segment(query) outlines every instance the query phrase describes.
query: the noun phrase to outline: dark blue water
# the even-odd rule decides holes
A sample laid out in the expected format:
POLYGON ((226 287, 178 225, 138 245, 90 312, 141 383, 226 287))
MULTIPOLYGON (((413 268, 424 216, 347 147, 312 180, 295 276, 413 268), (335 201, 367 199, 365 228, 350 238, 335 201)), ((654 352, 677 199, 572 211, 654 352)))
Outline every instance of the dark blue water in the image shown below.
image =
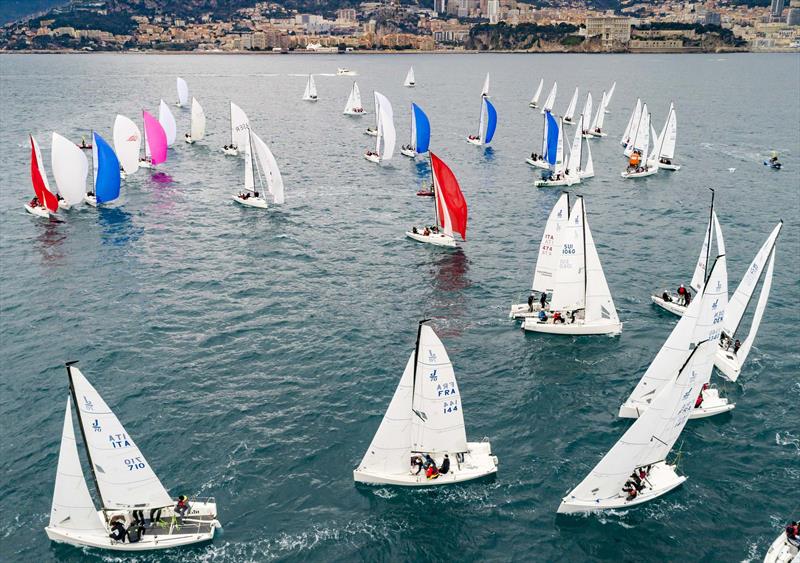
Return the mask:
MULTIPOLYGON (((0 235, 2 391, 0 395, 0 558, 7 561, 119 561, 116 556, 50 544, 46 534, 67 386, 63 361, 75 359, 118 414, 172 494, 215 495, 224 528, 211 545, 123 559, 145 561, 304 561, 497 560, 756 561, 800 505, 799 343, 800 256, 800 59, 793 55, 598 56, 496 55, 303 57, 251 56, 0 56, 0 235), (770 303, 754 349, 738 384, 719 384, 738 407, 730 415, 690 422, 679 441, 687 482, 673 493, 637 509, 587 517, 555 517, 561 496, 577 484, 631 423, 615 415, 676 322, 649 304, 650 291, 690 279, 707 218, 708 187, 717 189, 717 210, 726 238, 731 291, 776 221, 784 218, 770 303), (539 77, 560 82, 556 108, 562 112, 576 83, 596 98, 617 79, 604 141, 592 141, 597 177, 579 186, 624 330, 620 338, 558 338, 523 333, 507 316, 508 304, 526 294, 544 221, 559 192, 532 188, 535 173, 523 161, 540 140, 541 115, 526 106, 539 77), (490 438, 501 465, 496 481, 431 491, 354 488, 351 473, 371 440, 413 347, 417 320, 430 316, 456 367, 470 439, 490 438), (60 224, 25 215, 22 205, 30 197, 28 131, 40 139, 49 171, 49 136, 52 129, 76 139, 95 128, 109 140, 115 113, 136 117, 143 107, 156 112, 159 98, 174 102, 176 74, 184 77, 207 111, 209 136, 196 146, 176 145, 158 177, 144 170, 126 181, 120 207, 69 211, 60 224), (426 169, 403 158, 378 168, 360 156, 375 139, 362 135, 373 114, 358 121, 341 115, 353 79, 318 76, 319 104, 300 102, 306 79, 291 73, 331 73, 344 64, 356 70, 367 110, 375 87, 393 101, 400 141, 405 142, 412 99, 432 118, 433 150, 454 168, 470 206, 468 241, 456 252, 430 248, 403 239, 404 228, 431 217, 430 200, 414 196, 426 169), (217 150, 228 138, 228 105, 232 98, 250 115, 252 127, 271 146, 285 176, 287 204, 264 212, 238 207, 229 198, 243 181, 242 162, 217 150), (677 104, 680 172, 637 181, 621 181, 620 137, 637 96, 647 101, 659 129, 671 100, 677 104), (488 70, 500 123, 491 149, 479 150, 462 139, 477 128, 480 87, 488 70), (785 170, 771 173, 761 163, 772 149, 780 151, 785 170), (400 86, 410 63, 419 84, 413 91, 400 86)), ((180 136, 188 127, 189 111, 177 111, 180 136)))

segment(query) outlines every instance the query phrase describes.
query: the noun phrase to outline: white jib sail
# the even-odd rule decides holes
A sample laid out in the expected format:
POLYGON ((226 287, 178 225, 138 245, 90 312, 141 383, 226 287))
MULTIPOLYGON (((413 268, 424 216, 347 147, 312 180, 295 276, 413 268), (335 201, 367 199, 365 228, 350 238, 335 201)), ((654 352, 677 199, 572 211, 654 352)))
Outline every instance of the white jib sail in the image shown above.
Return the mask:
POLYGON ((532 98, 530 102, 531 105, 538 106, 539 101, 541 94, 544 80, 541 78, 539 83, 534 95, 532 98))
POLYGON ((274 203, 279 204, 284 203, 284 186, 281 174, 276 161, 272 153, 264 141, 257 135, 251 131, 253 150, 255 151, 261 171, 266 175, 266 181, 269 192, 272 194, 274 203))
POLYGON ((583 198, 579 196, 570 211, 568 223, 561 231, 555 246, 558 259, 553 282, 553 293, 550 305, 552 311, 573 311, 585 308, 585 276, 584 272, 585 262, 584 255, 583 214, 583 198))
POLYGON ((655 163, 658 159, 658 153, 660 145, 659 141, 659 137, 655 131, 655 130, 651 121, 650 128, 650 139, 652 142, 652 149, 649 154, 644 156, 649 161, 655 163))
POLYGON ((607 93, 603 92, 597 114, 596 114, 591 126, 591 131, 602 130, 606 111, 607 103, 607 99, 606 94, 607 93))
POLYGON ((309 94, 312 99, 316 99, 317 97, 317 91, 313 77, 313 75, 309 75, 309 94))
POLYGON ((175 142, 177 134, 177 125, 174 116, 166 103, 161 99, 159 109, 159 122, 162 126, 166 134, 167 143, 170 147, 175 142))
POLYGON ((71 402, 68 397, 63 429, 49 523, 49 527, 69 531, 75 533, 96 533, 106 535, 106 529, 95 507, 85 480, 78 452, 72 417, 71 402))
POLYGON ((584 218, 586 265, 586 272, 585 323, 604 321, 610 323, 618 323, 619 319, 616 311, 611 293, 600 261, 589 225, 588 220, 585 216, 585 206, 584 208, 584 218))
POLYGON ((631 150, 639 150, 643 157, 647 158, 647 150, 649 146, 650 132, 650 115, 647 110, 647 105, 644 103, 638 126, 636 129, 636 134, 630 146, 631 150))
POLYGON ((574 116, 574 111, 575 113, 579 92, 579 87, 576 86, 574 93, 570 101, 566 111, 564 115, 564 120, 572 121, 574 116))
POLYGON ((558 266, 559 258, 556 247, 562 230, 567 224, 569 216, 569 193, 563 192, 548 217, 540 245, 531 288, 532 291, 545 292, 549 293, 554 291, 554 274, 558 266))
POLYGON ((243 148, 248 142, 250 125, 249 127, 249 119, 243 110, 237 105, 232 102, 230 103, 231 115, 231 143, 238 148, 243 148))
MULTIPOLYGON (((747 336, 736 354, 740 366, 743 365, 752 347, 766 307, 772 283, 775 253, 773 249, 768 265, 757 304, 753 316, 750 329, 747 336)), ((737 379, 733 377, 733 382, 737 379)))
POLYGON ((485 128, 487 120, 487 109, 486 102, 485 98, 481 98, 481 110, 479 119, 479 123, 478 134, 480 143, 483 144, 485 136, 485 128))
POLYGON ((190 135, 193 141, 198 141, 204 137, 206 125, 206 118, 202 106, 193 96, 191 106, 191 116, 190 135))
POLYGON ((717 255, 725 254, 725 247, 720 224, 717 218, 715 210, 712 208, 708 224, 706 228, 704 239, 692 279, 689 285, 697 292, 701 291, 704 285, 707 272, 707 261, 710 257, 709 244, 713 242, 714 235, 716 236, 717 248, 717 255))
POLYGON ((73 142, 54 132, 51 147, 51 163, 53 174, 59 193, 70 206, 82 202, 86 191, 86 182, 89 166, 88 159, 82 150, 73 142))
POLYGON ((542 109, 543 112, 552 111, 554 105, 555 99, 557 92, 557 82, 555 82, 548 96, 542 109))
POLYGON ((677 121, 675 109, 671 103, 671 106, 667 121, 665 125, 665 132, 661 146, 660 153, 660 158, 672 159, 674 158, 677 138, 677 121))
POLYGON ((121 115, 117 115, 113 127, 113 139, 115 152, 124 171, 129 175, 135 173, 139 167, 139 157, 142 140, 142 135, 137 125, 130 119, 121 115))
POLYGON ((623 146, 627 147, 630 143, 631 138, 635 133, 635 131, 638 126, 639 121, 641 117, 641 99, 637 99, 637 102, 626 127, 620 142, 623 146))
POLYGON ((606 109, 605 108, 606 113, 608 113, 608 109, 607 108, 610 103, 612 97, 614 93, 616 86, 616 80, 612 85, 612 86, 608 92, 605 105, 606 109))
POLYGON ((584 131, 588 131, 589 120, 591 119, 593 105, 591 93, 588 93, 586 101, 582 113, 584 121, 585 120, 581 127, 584 131))
POLYGON ((576 129, 570 151, 570 154, 567 167, 571 176, 578 178, 580 174, 580 169, 582 157, 582 144, 583 138, 581 129, 583 122, 583 116, 581 116, 577 122, 579 126, 576 129))
POLYGON ((564 173, 566 166, 565 151, 564 134, 563 119, 559 119, 559 125, 557 145, 557 151, 555 167, 555 171, 557 174, 564 173))
POLYGON ((103 507, 109 509, 143 509, 170 506, 173 502, 140 450, 117 418, 99 394, 74 365, 69 370, 82 426, 98 486, 102 497, 103 507))
POLYGON ((247 143, 244 146, 244 164, 245 168, 244 183, 244 190, 250 192, 255 192, 255 175, 253 157, 253 149, 251 140, 252 130, 250 130, 247 143))
POLYGON ((378 131, 379 136, 378 139, 377 151, 382 161, 390 160, 393 156, 396 142, 396 132, 393 120, 393 109, 388 99, 381 93, 375 91, 376 105, 380 111, 378 131), (383 143, 383 152, 380 151, 381 136, 383 143))
POLYGON ((352 113, 356 109, 361 109, 361 101, 360 94, 358 86, 356 82, 354 82, 343 113, 348 114, 352 113))
POLYGON ((181 107, 185 107, 188 103, 189 98, 189 94, 188 85, 184 79, 180 77, 177 77, 177 83, 178 103, 181 107))
POLYGON ((490 75, 487 71, 487 74, 482 88, 481 95, 484 96, 489 96, 490 80, 490 75))
POLYGON ((592 155, 591 150, 591 143, 587 142, 586 145, 587 158, 586 163, 582 169, 581 172, 582 177, 589 178, 594 176, 594 172, 592 155))
POLYGON ((408 87, 416 85, 415 84, 415 78, 413 68, 411 66, 407 74, 404 82, 404 86, 408 87))

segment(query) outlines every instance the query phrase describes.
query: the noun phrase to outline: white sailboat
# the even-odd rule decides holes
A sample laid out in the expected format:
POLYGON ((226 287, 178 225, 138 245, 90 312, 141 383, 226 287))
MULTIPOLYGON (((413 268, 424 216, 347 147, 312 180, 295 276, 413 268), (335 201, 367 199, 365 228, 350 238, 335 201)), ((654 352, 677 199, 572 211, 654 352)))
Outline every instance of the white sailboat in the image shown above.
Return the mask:
POLYGON ((425 486, 439 486, 463 482, 496 475, 498 460, 491 452, 491 444, 486 440, 479 442, 468 442, 465 429, 462 399, 451 362, 444 346, 431 327, 421 320, 418 330, 416 344, 383 419, 364 456, 353 474, 355 481, 359 483, 416 487, 425 486), (445 472, 438 471, 435 478, 426 476, 420 465, 410 464, 416 457, 431 456, 438 468, 443 468, 445 458, 450 468, 445 472))
MULTIPOLYGON (((85 153, 70 140, 54 132, 52 137, 51 148, 51 165, 58 195, 64 200, 59 202, 59 207, 65 209, 83 202, 86 189, 86 180, 88 175, 89 163, 85 153)), ((126 154, 127 164, 130 165, 131 154, 126 154)), ((133 158, 138 164, 138 146, 137 151, 133 158)))
POLYGON ((655 151, 654 158, 658 167, 667 170, 675 171, 679 170, 681 166, 673 163, 675 153, 677 134, 677 120, 674 106, 671 102, 667 119, 657 141, 657 150, 655 151))
POLYGON ((178 99, 176 103, 176 107, 185 107, 188 105, 189 95, 188 85, 184 79, 178 76, 176 80, 177 85, 177 89, 178 99))
POLYGON ((548 117, 547 119, 548 113, 543 114, 543 123, 541 147, 539 154, 535 151, 531 153, 530 157, 526 158, 526 162, 534 168, 547 169, 551 166, 550 165, 546 157, 547 153, 548 139, 547 140, 548 130, 548 117))
POLYGON ((642 106, 641 99, 637 99, 636 105, 633 110, 620 141, 620 144, 626 149, 624 154, 629 157, 631 153, 627 151, 628 146, 630 143, 632 138, 635 134, 635 130, 638 126, 641 116, 642 106))
POLYGON ((767 552, 762 563, 800 563, 800 547, 795 543, 791 543, 787 537, 785 529, 773 542, 767 552))
POLYGON ((534 95, 529 103, 529 107, 534 109, 538 109, 539 105, 539 101, 541 94, 543 86, 543 77, 539 83, 534 95))
MULTIPOLYGON (((57 189, 52 189, 49 184, 44 164, 38 144, 32 135, 28 135, 31 147, 31 160, 30 169, 32 186, 34 191, 35 197, 30 201, 24 205, 24 209, 30 214, 41 218, 48 219, 57 212, 60 206, 60 202, 57 189)), ((74 145, 80 151, 81 149, 74 145)))
POLYGON ((658 166, 652 163, 649 159, 650 154, 649 149, 651 137, 651 126, 650 128, 651 116, 647 109, 647 104, 643 104, 640 119, 630 142, 626 150, 626 154, 630 157, 628 167, 620 173, 622 179, 635 178, 642 178, 656 174, 659 170, 658 166))
MULTIPOLYGON (((727 275, 724 255, 719 255, 711 266, 709 276, 709 284, 702 289, 701 295, 689 305, 684 314, 631 394, 619 409, 619 417, 638 418, 648 409, 660 391, 674 376, 674 366, 680 365, 689 357, 696 342, 696 335, 707 335, 714 324, 718 326, 726 314, 727 300, 727 275), (713 315, 702 309, 710 306, 713 315), (711 323, 711 327, 702 322, 711 323)), ((696 398, 689 419, 703 418, 727 412, 736 406, 720 395, 718 389, 703 385, 696 398)))
MULTIPOLYGON (((717 218, 714 206, 715 191, 711 189, 712 196, 708 222, 700 252, 690 284, 690 288, 694 290, 697 296, 703 290, 709 271, 712 244, 716 235, 717 256, 725 254, 725 246, 720 224, 717 218)), ((683 315, 686 310, 686 299, 676 292, 672 292, 665 289, 660 295, 655 294, 651 295, 651 301, 656 305, 670 312, 679 316, 683 315)), ((688 288, 684 288, 690 301, 691 295, 688 288)))
POLYGON ((574 93, 565 112, 563 116, 563 122, 568 124, 572 124, 574 123, 573 119, 576 108, 579 92, 579 87, 576 86, 574 93))
POLYGON ((140 450, 111 409, 71 361, 67 366, 70 394, 67 400, 55 486, 49 523, 45 530, 50 540, 82 547, 92 547, 120 551, 145 551, 189 545, 212 540, 218 524, 215 499, 191 500, 189 512, 182 518, 175 514, 175 500, 171 498, 140 450), (112 523, 119 521, 125 527, 134 528, 134 511, 149 515, 151 520, 138 542, 117 541, 110 538, 112 523), (75 408, 82 439, 101 509, 97 511, 88 488, 80 462, 72 415, 75 408), (156 510, 166 525, 151 521, 156 510))
POLYGON ((553 86, 551 89, 541 110, 542 113, 548 112, 552 112, 554 105, 555 100, 557 93, 557 82, 554 82, 553 86))
POLYGON ((605 113, 609 113, 611 112, 607 109, 610 103, 616 87, 616 81, 611 85, 613 86, 609 89, 608 94, 606 98, 605 109, 604 108, 605 113))
POLYGON ((313 77, 313 75, 309 74, 305 89, 302 98, 303 101, 315 102, 318 101, 317 91, 313 77))
POLYGON ((265 192, 269 192, 273 198, 273 203, 278 204, 284 203, 284 187, 281 175, 276 161, 272 153, 264 141, 253 131, 249 129, 248 142, 244 146, 245 167, 244 190, 232 196, 233 200, 241 205, 263 209, 267 209, 269 205, 265 192), (261 187, 256 189, 256 183, 261 187))
POLYGON ((487 72, 482 88, 481 95, 483 97, 488 97, 489 95, 490 83, 490 73, 487 72))
POLYGON ((415 77, 413 67, 414 66, 410 67, 403 84, 406 87, 415 87, 415 77))
MULTIPOLYGON (((567 514, 610 509, 624 509, 652 500, 669 492, 684 482, 687 478, 677 474, 676 466, 667 462, 667 456, 681 433, 690 415, 697 396, 710 378, 713 365, 714 346, 719 336, 719 328, 714 323, 713 295, 703 296, 698 319, 691 331, 692 349, 688 356, 670 356, 670 364, 663 367, 670 375, 662 388, 653 398, 648 407, 582 481, 562 499, 558 512, 567 514)), ((715 287, 715 268, 712 273, 710 287, 715 287)))
MULTIPOLYGON (((603 137, 607 136, 603 129, 604 120, 606 111, 607 101, 606 93, 604 90, 597 113, 589 129, 589 134, 594 137, 603 137)), ((591 117, 587 114, 586 118, 587 120, 591 117)))
MULTIPOLYGON (((581 182, 579 176, 575 174, 567 173, 567 159, 565 156, 565 148, 563 119, 559 119, 558 124, 556 149, 554 162, 552 162, 547 172, 542 172, 542 177, 534 182, 534 187, 551 187, 566 186, 581 182)), ((547 160, 551 160, 548 153, 547 160)), ((548 151, 552 148, 548 146, 548 151)))
POLYGON ((570 206, 568 192, 563 192, 549 214, 539 247, 530 293, 527 303, 512 304, 508 318, 516 319, 536 316, 542 308, 542 303, 554 290, 553 284, 554 276, 558 266, 559 257, 556 253, 556 245, 561 232, 568 222, 570 206))
POLYGON ((191 108, 190 132, 185 134, 185 142, 189 144, 193 144, 204 137, 206 125, 206 118, 202 107, 196 98, 192 97, 191 108))
MULTIPOLYGON (((121 115, 117 115, 113 127, 113 137, 114 149, 120 161, 123 177, 136 173, 140 166, 140 161, 139 157, 142 143, 142 135, 137 125, 130 119, 121 115)), ((83 183, 85 186, 85 179, 83 183)))
POLYGON ((364 155, 365 159, 371 162, 378 163, 392 159, 396 142, 396 131, 393 119, 393 109, 388 99, 382 94, 376 91, 374 95, 375 110, 377 118, 377 123, 376 146, 375 151, 367 150, 364 155))
POLYGON ((225 155, 235 156, 239 154, 239 148, 244 146, 249 143, 249 133, 250 127, 248 118, 244 111, 239 106, 232 102, 230 103, 231 143, 223 147, 223 151, 225 155))
POLYGON ((588 93, 586 101, 583 108, 582 114, 584 117, 584 121, 582 124, 582 133, 584 138, 588 139, 592 137, 589 130, 590 126, 590 121, 592 113, 593 107, 593 101, 591 93, 588 93))
POLYGON ((741 373, 741 368, 750 353, 766 307, 772 283, 777 239, 784 223, 780 221, 770 234, 751 263, 730 301, 723 323, 723 331, 715 361, 715 365, 726 379, 735 382, 741 373), (743 342, 738 343, 737 336, 745 313, 751 301, 759 281, 764 273, 762 285, 749 330, 743 342))
POLYGON ((522 329, 537 332, 570 335, 619 334, 622 329, 600 261, 588 223, 582 196, 578 196, 570 212, 567 225, 562 228, 553 245, 554 251, 559 258, 552 280, 553 292, 547 308, 550 314, 546 314, 546 318, 528 317, 523 322, 522 329))
POLYGON ((345 107, 343 112, 345 115, 360 116, 364 115, 365 112, 361 100, 360 91, 356 82, 354 82, 345 107))
MULTIPOLYGON (((580 145, 581 149, 577 161, 577 169, 581 180, 591 178, 595 176, 591 147, 591 143, 586 142, 580 145), (583 157, 584 151, 582 147, 585 145, 586 160, 584 164, 583 157)), ((582 131, 588 118, 582 113, 579 124, 582 131)), ((587 137, 581 134, 580 137, 582 142, 587 137)))
POLYGON ((174 116, 166 103, 162 99, 160 102, 158 120, 166 134, 168 146, 172 146, 177 138, 177 124, 174 116))

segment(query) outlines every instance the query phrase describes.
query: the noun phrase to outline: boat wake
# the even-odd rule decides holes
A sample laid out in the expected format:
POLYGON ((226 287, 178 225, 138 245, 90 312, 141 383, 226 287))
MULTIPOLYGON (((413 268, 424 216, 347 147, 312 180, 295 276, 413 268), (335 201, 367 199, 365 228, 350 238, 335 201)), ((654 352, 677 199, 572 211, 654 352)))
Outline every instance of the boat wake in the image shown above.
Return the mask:
POLYGON ((794 446, 798 453, 800 453, 800 437, 795 437, 791 432, 787 431, 783 433, 777 431, 775 438, 776 444, 782 446, 794 446))

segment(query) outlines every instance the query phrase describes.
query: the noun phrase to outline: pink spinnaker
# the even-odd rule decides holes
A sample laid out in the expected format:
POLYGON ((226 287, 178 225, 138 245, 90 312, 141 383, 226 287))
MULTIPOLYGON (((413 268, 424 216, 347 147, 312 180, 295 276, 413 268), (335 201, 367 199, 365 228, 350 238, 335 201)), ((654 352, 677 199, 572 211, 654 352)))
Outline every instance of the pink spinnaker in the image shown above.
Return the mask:
POLYGON ((143 117, 146 141, 150 152, 151 160, 152 165, 157 165, 167 160, 167 147, 168 147, 166 134, 163 128, 157 119, 146 111, 143 111, 143 117))

